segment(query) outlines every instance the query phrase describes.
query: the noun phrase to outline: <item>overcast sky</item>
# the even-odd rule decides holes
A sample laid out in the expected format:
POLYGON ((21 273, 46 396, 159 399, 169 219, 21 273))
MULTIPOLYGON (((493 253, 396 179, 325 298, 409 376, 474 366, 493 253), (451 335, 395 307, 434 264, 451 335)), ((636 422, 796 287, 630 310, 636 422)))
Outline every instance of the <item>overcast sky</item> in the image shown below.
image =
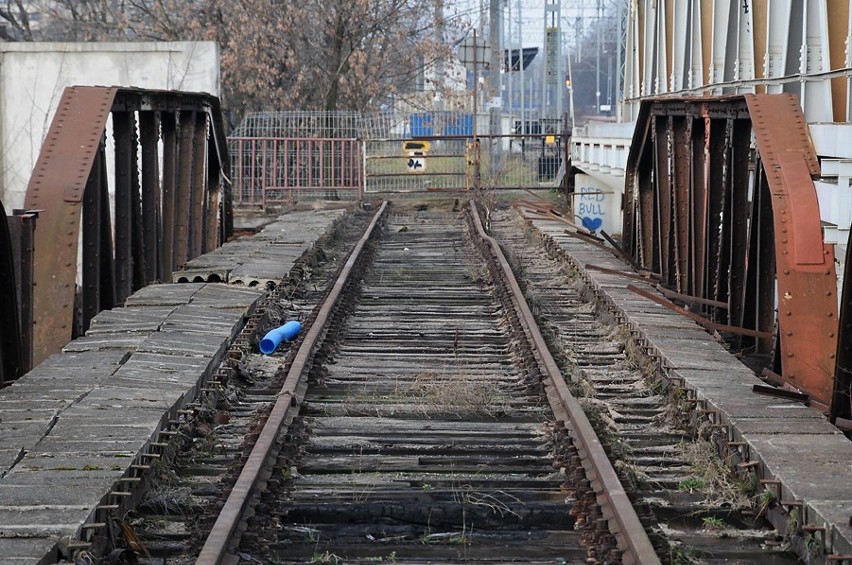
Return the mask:
MULTIPOLYGON (((504 40, 507 46, 511 43, 517 45, 519 34, 519 23, 523 34, 523 43, 525 47, 542 46, 544 31, 544 10, 545 0, 504 0, 504 17, 506 21, 504 29, 504 40)), ((581 29, 587 27, 596 16, 598 0, 562 0, 561 4, 563 37, 567 45, 571 45, 578 25, 581 29)), ((483 9, 487 22, 490 0, 445 0, 445 17, 449 20, 462 21, 471 26, 479 26, 480 16, 483 9)), ((615 13, 614 3, 620 1, 626 4, 626 0, 601 0, 601 5, 611 13, 615 13)))

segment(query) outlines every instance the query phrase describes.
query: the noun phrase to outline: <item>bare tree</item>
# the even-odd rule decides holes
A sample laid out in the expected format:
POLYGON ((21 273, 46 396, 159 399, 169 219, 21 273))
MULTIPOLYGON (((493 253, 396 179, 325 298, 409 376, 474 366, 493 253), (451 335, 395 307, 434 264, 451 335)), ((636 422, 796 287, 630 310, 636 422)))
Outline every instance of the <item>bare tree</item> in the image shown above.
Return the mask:
POLYGON ((250 109, 293 108, 330 110, 341 109, 361 110, 378 106, 390 97, 412 89, 418 76, 445 50, 427 31, 434 23, 431 12, 421 2, 414 0, 309 0, 300 4, 270 0, 245 0, 230 6, 228 10, 216 9, 213 25, 203 26, 218 31, 218 39, 223 46, 223 76, 240 98, 236 103, 250 109))
MULTIPOLYGON (((49 4, 43 28, 48 39, 85 41, 100 40, 217 40, 220 45, 225 103, 238 115, 247 110, 270 109, 362 110, 378 107, 392 98, 414 91, 422 82, 423 71, 448 51, 434 32, 434 3, 417 0, 55 0, 49 4)), ((26 40, 30 10, 18 1, 8 0, 0 14, 26 40)))
POLYGON ((5 34, 8 39, 19 39, 25 41, 34 41, 34 36, 31 27, 31 16, 30 18, 31 3, 20 0, 7 0, 0 5, 0 17, 9 27, 5 30, 5 34))

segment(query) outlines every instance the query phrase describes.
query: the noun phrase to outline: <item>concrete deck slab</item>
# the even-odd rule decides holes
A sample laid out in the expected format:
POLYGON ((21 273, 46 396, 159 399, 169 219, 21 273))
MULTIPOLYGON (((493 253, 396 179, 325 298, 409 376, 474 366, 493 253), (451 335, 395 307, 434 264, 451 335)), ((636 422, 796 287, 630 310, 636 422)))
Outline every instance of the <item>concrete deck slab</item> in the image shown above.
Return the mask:
POLYGON ((125 307, 146 306, 175 306, 189 303, 193 295, 199 290, 204 287, 207 283, 186 283, 183 284, 150 285, 141 289, 136 292, 125 301, 125 307))
MULTIPOLYGON (((61 354, 54 355, 13 385, 0 390, 0 563, 49 562, 60 536, 76 536, 83 523, 92 518, 93 510, 115 490, 127 490, 115 481, 137 471, 130 466, 140 462, 161 428, 194 396, 198 388, 217 367, 228 346, 266 290, 216 283, 151 284, 130 296, 124 306, 97 315, 88 334, 68 344, 61 354)), ((225 265, 229 271, 250 259, 260 265, 273 265, 280 278, 288 273, 294 261, 322 235, 332 219, 343 213, 339 210, 329 214, 308 213, 291 217, 262 240, 239 242, 196 262, 200 264, 225 265)))
POLYGON ((48 536, 46 537, 24 538, 18 537, 0 538, 0 565, 34 565, 42 563, 41 556, 46 556, 51 553, 59 540, 59 536, 48 536))
POLYGON ((204 333, 231 339, 235 337, 241 327, 243 316, 242 312, 223 309, 218 309, 192 303, 179 306, 162 322, 162 331, 179 331, 195 333, 204 333))
POLYGON ((109 411, 142 409, 162 411, 171 408, 172 404, 183 395, 174 391, 154 391, 142 389, 108 386, 98 386, 78 404, 82 407, 95 410, 99 409, 109 411))
POLYGON ((76 375, 89 375, 92 371, 96 371, 108 374, 126 361, 129 356, 129 352, 117 351, 100 351, 96 352, 73 352, 57 354, 51 356, 27 374, 29 376, 49 377, 59 369, 63 374, 76 375))
POLYGON ((150 333, 159 330, 162 324, 175 308, 172 307, 137 307, 133 308, 119 308, 101 312, 92 319, 87 335, 91 336, 110 333, 150 333))
POLYGON ((686 389, 692 391, 695 397, 706 400, 706 409, 716 411, 712 421, 729 427, 730 440, 745 443, 743 451, 751 461, 760 461, 760 478, 780 480, 782 484, 781 500, 802 503, 801 524, 827 528, 826 549, 833 553, 852 554, 852 443, 818 412, 799 403, 754 393, 752 387, 763 382, 728 353, 695 323, 665 308, 661 311, 626 290, 627 280, 618 288, 611 276, 583 267, 589 263, 626 271, 630 268, 623 264, 613 267, 613 257, 605 251, 561 234, 564 227, 555 221, 533 220, 533 224, 559 246, 600 300, 614 310, 613 314, 639 332, 654 356, 661 358, 671 375, 681 377, 686 389))
POLYGON ((0 496, 3 502, 2 507, 14 507, 53 504, 88 506, 89 510, 93 509, 92 500, 101 500, 113 483, 122 474, 116 474, 113 478, 89 479, 82 479, 63 476, 50 478, 42 477, 43 473, 23 472, 21 477, 13 477, 12 473, 3 479, 4 483, 0 491, 0 496), (11 482, 13 478, 19 482, 11 482), (48 482, 50 480, 59 482, 48 482))
POLYGON ((215 335, 183 331, 170 331, 151 334, 144 342, 139 345, 137 351, 144 353, 152 353, 179 356, 214 358, 222 354, 227 344, 227 340, 223 337, 215 335))
POLYGON ((81 352, 107 350, 134 351, 143 343, 149 334, 147 333, 122 333, 118 334, 111 333, 81 337, 72 341, 63 348, 62 352, 81 352))
POLYGON ((249 288, 227 285, 211 285, 205 286, 193 295, 192 303, 198 305, 209 306, 213 308, 233 309, 242 311, 244 315, 250 315, 256 302, 264 293, 262 289, 249 288))

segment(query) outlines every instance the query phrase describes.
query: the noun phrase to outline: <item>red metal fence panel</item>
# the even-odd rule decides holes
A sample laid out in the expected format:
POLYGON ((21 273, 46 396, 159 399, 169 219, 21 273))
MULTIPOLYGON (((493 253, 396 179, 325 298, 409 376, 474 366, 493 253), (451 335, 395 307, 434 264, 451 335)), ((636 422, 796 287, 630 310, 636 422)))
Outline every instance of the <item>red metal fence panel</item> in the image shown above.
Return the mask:
POLYGON ((363 187, 363 167, 362 144, 358 139, 322 138, 247 137, 231 137, 229 141, 233 179, 234 203, 240 205, 292 204, 296 202, 315 200, 356 200, 361 198, 363 187))

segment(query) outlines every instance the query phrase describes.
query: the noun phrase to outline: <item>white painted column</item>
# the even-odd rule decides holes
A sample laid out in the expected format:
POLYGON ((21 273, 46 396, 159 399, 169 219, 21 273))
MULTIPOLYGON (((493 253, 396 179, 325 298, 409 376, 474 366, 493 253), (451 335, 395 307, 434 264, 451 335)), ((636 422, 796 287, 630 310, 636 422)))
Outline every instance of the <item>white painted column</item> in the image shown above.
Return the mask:
MULTIPOLYGON (((803 24, 803 41, 801 50, 800 73, 804 75, 826 72, 830 70, 826 0, 807 0, 803 24)), ((833 120, 830 81, 821 78, 814 80, 803 79, 801 102, 807 122, 829 122, 833 120)))
MULTIPOLYGON (((764 75, 767 79, 784 77, 789 51, 789 35, 792 5, 791 0, 768 0, 767 37, 766 55, 764 61, 764 75)), ((777 85, 767 85, 766 93, 783 93, 783 85, 777 85)))

